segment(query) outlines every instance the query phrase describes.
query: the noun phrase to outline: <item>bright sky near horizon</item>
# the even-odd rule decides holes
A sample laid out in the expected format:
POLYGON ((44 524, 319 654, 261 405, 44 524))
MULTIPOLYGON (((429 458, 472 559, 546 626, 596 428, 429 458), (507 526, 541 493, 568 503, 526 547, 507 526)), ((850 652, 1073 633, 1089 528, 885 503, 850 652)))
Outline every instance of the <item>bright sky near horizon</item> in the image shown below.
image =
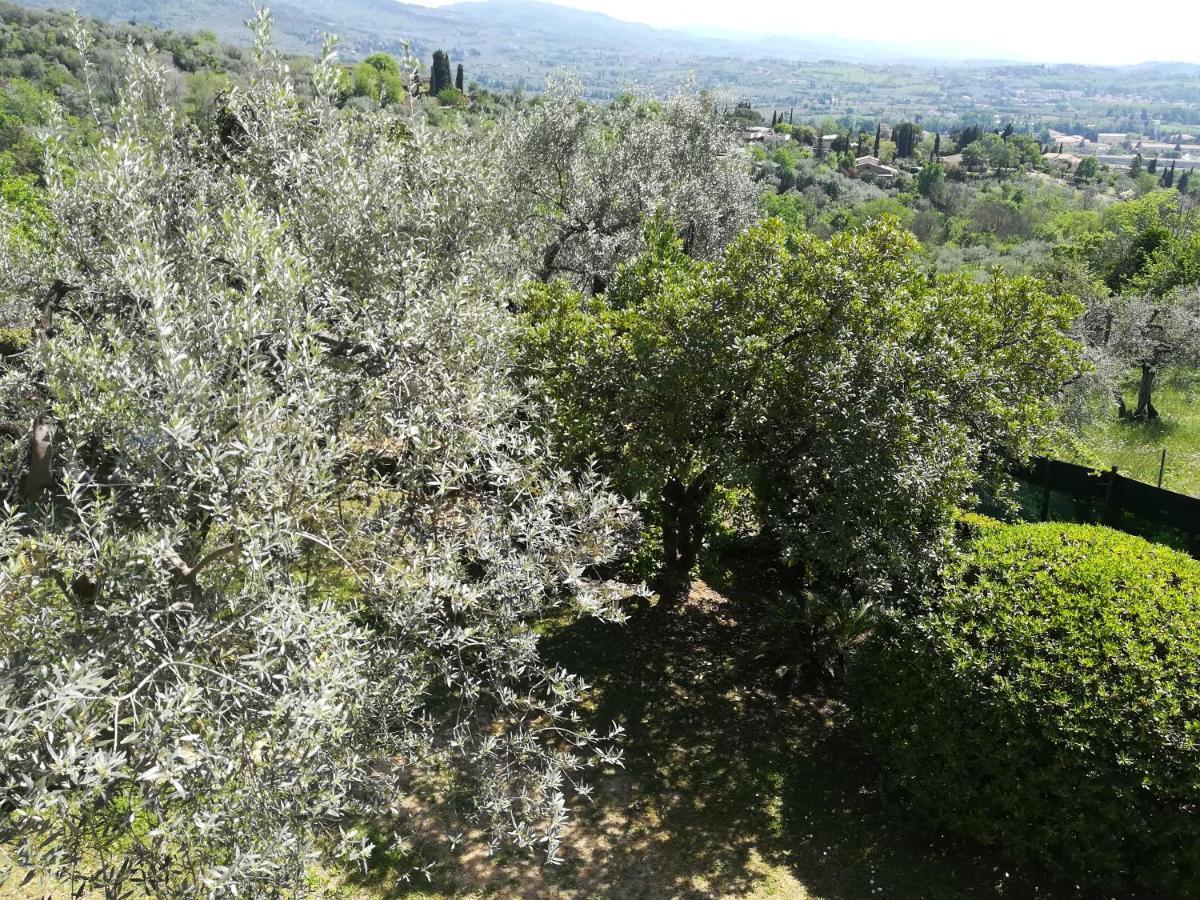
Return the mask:
MULTIPOLYGON (((881 0, 859 0, 853 3, 804 3, 776 0, 736 3, 725 0, 551 0, 562 5, 594 10, 620 19, 645 23, 658 27, 691 30, 729 29, 760 34, 827 36, 907 46, 947 56, 998 56, 1011 59, 1102 64, 1133 63, 1154 60, 1200 63, 1200 4, 1192 0, 1158 6, 1108 0, 1090 3, 1047 2, 1043 0, 1006 0, 1000 4, 971 3, 960 0, 927 0, 909 5, 881 0)), ((452 0, 408 0, 426 5, 445 5, 452 0)))

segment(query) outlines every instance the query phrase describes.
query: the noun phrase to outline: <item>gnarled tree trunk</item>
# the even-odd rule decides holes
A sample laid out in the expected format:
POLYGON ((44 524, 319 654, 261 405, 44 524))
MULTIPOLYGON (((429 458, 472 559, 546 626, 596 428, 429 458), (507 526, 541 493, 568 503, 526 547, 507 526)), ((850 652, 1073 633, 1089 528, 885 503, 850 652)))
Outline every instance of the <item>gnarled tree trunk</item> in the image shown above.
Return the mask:
POLYGON ((1157 372, 1156 368, 1152 365, 1142 363, 1141 370, 1141 379, 1138 394, 1137 404, 1134 414, 1135 419, 1147 421, 1158 418, 1158 414, 1152 402, 1152 394, 1157 372))

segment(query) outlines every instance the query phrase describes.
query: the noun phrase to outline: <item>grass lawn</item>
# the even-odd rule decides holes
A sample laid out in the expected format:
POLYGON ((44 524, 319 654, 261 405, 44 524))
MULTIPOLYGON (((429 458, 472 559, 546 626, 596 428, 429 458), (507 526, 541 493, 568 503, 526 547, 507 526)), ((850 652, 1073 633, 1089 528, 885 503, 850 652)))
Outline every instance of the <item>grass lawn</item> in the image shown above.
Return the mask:
MULTIPOLYGON (((1195 496, 1200 495, 1200 370, 1175 371, 1161 375, 1153 399, 1161 417, 1152 423, 1138 423, 1117 419, 1114 409, 1111 419, 1094 424, 1085 435, 1086 444, 1093 455, 1093 464, 1102 469, 1116 465, 1122 474, 1152 484, 1157 484, 1161 450, 1167 448, 1163 488, 1195 496)), ((1126 386, 1126 399, 1136 397, 1136 381, 1126 386)))
MULTIPOLYGON (((479 834, 468 834, 455 852, 443 844, 419 849, 431 877, 398 882, 399 862, 379 852, 369 873, 314 872, 315 895, 364 900, 469 897, 630 900, 668 898, 784 898, 947 900, 954 898, 1023 898, 1072 896, 1038 885, 1038 875, 1007 867, 988 851, 951 840, 912 816, 888 793, 877 763, 866 755, 840 689, 813 685, 796 687, 781 676, 781 664, 792 659, 783 623, 770 606, 730 586, 723 594, 699 584, 687 605, 669 621, 650 620, 622 627, 587 621, 562 629, 545 640, 548 656, 587 678, 593 686, 587 717, 600 726, 616 720, 627 729, 625 768, 590 779, 596 790, 592 803, 577 803, 566 863, 552 869, 513 854, 489 856, 479 834)), ((33 894, 0 892, 0 897, 68 896, 40 883, 33 894)), ((439 810, 413 807, 414 824, 441 818, 439 810)))

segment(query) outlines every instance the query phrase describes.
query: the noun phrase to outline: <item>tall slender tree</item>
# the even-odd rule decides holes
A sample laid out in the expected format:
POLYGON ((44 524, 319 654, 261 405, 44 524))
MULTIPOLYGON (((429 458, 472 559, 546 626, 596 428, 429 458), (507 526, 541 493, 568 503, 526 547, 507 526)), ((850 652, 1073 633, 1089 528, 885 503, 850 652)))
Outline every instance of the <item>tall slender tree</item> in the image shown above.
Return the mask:
POLYGON ((455 87, 460 92, 465 92, 464 81, 464 69, 463 64, 459 63, 457 67, 455 79, 455 87))
POLYGON ((933 161, 937 161, 940 157, 940 133, 936 133, 935 138, 932 157, 933 161))
POLYGON ((897 155, 901 158, 912 158, 920 134, 920 127, 910 122, 905 122, 897 126, 892 136, 897 145, 897 155))
POLYGON ((878 123, 875 135, 873 151, 873 156, 878 159, 879 158, 881 137, 881 123, 878 123))
POLYGON ((438 50, 433 53, 433 62, 431 73, 430 93, 435 96, 452 86, 449 57, 445 51, 438 50))

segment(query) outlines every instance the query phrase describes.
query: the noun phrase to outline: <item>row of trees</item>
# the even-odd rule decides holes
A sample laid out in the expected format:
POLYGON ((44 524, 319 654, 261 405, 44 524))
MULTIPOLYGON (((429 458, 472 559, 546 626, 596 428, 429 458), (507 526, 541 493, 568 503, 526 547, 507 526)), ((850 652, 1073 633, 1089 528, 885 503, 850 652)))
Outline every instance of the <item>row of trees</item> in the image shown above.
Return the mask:
MULTIPOLYGON (((388 105, 404 101, 421 93, 422 82, 415 59, 407 55, 399 60, 383 52, 369 55, 361 62, 342 71, 339 91, 345 97, 362 97, 383 105, 388 105)), ((434 51, 428 82, 428 95, 453 103, 464 93, 464 68, 458 64, 456 75, 452 80, 449 57, 444 51, 434 51)))

